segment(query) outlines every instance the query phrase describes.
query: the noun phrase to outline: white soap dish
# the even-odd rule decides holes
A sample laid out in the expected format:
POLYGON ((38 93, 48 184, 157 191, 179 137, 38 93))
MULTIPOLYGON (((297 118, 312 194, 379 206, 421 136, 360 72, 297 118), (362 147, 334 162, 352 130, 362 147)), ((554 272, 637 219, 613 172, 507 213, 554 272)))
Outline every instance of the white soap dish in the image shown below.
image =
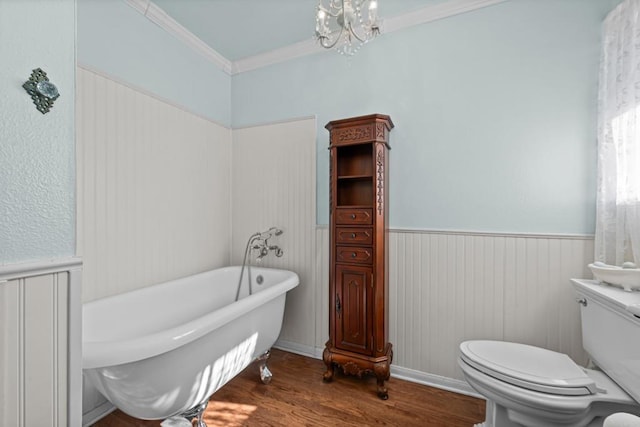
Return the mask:
POLYGON ((625 262, 625 268, 606 264, 600 262, 596 262, 588 265, 596 280, 609 284, 619 286, 628 291, 636 290, 640 289, 640 268, 626 268, 628 264, 625 262))

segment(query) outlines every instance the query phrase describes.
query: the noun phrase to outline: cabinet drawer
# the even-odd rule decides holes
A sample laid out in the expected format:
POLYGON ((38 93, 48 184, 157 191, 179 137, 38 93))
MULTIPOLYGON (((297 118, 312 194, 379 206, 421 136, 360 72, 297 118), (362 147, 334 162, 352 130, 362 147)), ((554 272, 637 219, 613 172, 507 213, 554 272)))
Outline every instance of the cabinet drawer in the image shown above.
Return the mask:
POLYGON ((373 254, 373 250, 370 246, 369 248, 361 247, 337 246, 336 249, 336 262, 346 263, 367 264, 372 264, 373 254))
POLYGON ((336 243, 341 244, 350 244, 371 245, 373 242, 373 232, 372 228, 359 228, 337 227, 336 230, 336 243))
POLYGON ((368 225, 372 224, 372 209, 342 208, 336 208, 336 224, 349 224, 368 225))

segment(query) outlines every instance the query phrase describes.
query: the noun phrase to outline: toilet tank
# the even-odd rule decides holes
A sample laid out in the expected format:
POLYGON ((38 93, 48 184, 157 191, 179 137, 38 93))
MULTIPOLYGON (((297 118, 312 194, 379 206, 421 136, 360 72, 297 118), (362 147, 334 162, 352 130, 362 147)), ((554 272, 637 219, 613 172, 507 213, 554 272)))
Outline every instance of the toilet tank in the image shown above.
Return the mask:
POLYGON ((601 369, 640 404, 640 291, 629 292, 613 286, 603 284, 590 280, 572 279, 572 283, 578 295, 578 300, 581 305, 581 317, 583 341, 584 348, 597 366, 601 369))

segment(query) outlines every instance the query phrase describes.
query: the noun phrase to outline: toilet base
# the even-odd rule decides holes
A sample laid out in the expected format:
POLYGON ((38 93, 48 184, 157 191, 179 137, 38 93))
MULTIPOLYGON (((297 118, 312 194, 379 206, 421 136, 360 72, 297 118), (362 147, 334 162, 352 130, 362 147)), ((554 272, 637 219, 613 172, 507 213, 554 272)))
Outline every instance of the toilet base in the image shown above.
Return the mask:
POLYGON ((576 427, 603 427, 604 417, 598 416, 592 419, 588 419, 568 424, 556 424, 552 423, 548 420, 538 419, 529 415, 514 411, 497 404, 493 401, 487 400, 486 407, 486 418, 483 423, 475 424, 474 427, 561 427, 565 426, 576 427))

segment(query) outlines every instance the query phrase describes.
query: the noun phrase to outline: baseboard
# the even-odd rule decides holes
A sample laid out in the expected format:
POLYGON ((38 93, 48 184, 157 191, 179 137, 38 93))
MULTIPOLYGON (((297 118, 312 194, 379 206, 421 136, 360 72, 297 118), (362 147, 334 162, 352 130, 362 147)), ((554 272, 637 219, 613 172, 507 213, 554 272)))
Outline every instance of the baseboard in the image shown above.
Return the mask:
POLYGON ((82 416, 82 427, 88 427, 92 425, 112 412, 116 410, 116 407, 108 401, 107 401, 89 411, 82 416))
MULTIPOLYGON (((481 395, 474 391, 465 381, 444 377, 391 364, 391 375, 392 377, 452 392, 477 398, 484 399, 481 395)), ((282 340, 278 340, 273 347, 296 354, 322 360, 322 355, 324 348, 320 348, 282 340)))
POLYGON ((317 359, 322 359, 323 348, 318 348, 314 346, 310 346, 288 341, 277 340, 273 347, 282 350, 296 354, 317 359))
POLYGON ((396 378, 453 392, 460 394, 482 399, 485 398, 476 392, 464 381, 446 377, 444 377, 391 364, 391 376, 396 378))

